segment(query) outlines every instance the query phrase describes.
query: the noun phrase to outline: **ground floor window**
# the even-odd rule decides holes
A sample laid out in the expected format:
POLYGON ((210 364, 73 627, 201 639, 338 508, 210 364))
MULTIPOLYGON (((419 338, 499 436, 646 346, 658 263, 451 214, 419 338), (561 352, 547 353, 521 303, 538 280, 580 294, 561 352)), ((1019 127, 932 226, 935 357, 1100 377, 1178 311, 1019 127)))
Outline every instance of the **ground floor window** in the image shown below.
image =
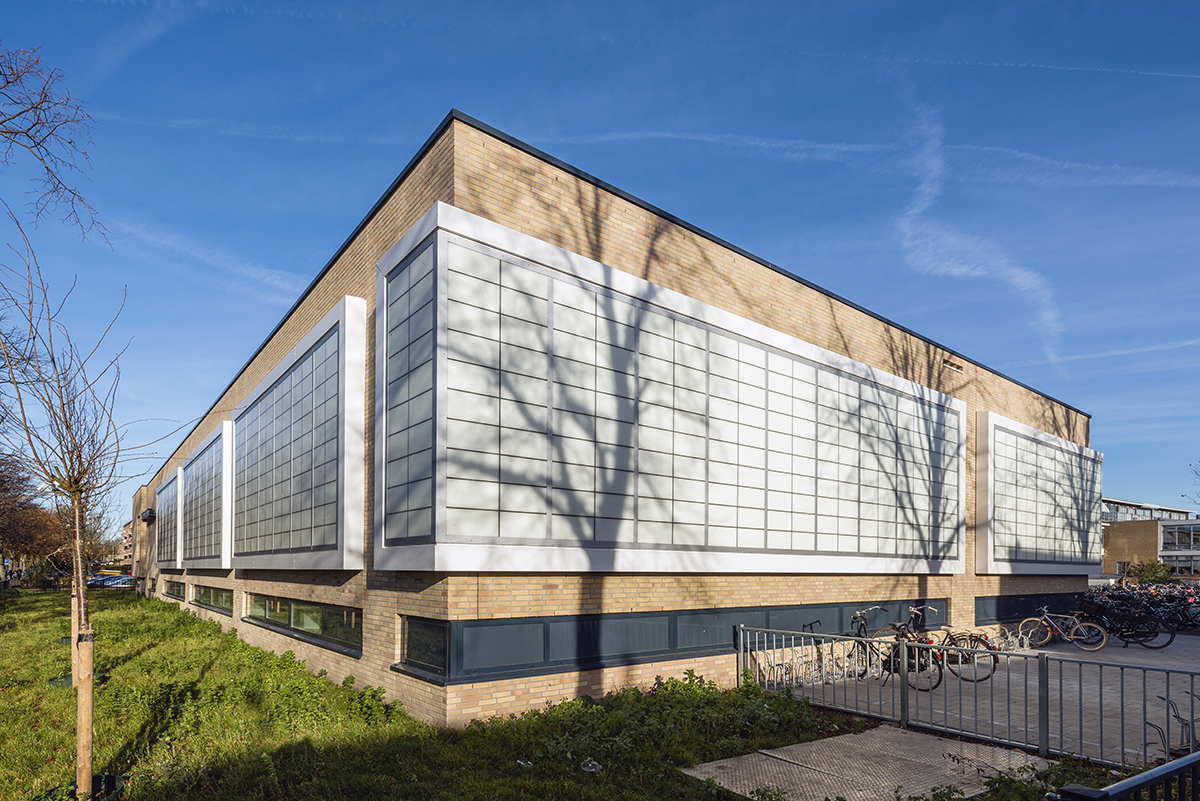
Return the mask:
POLYGON ((410 618, 405 620, 404 655, 404 662, 410 665, 441 676, 447 675, 448 658, 448 641, 449 627, 445 621, 410 618))
POLYGON ((209 608, 223 613, 233 615, 233 590, 198 585, 194 587, 193 602, 198 605, 209 608))
POLYGON ((185 585, 181 582, 167 580, 164 584, 164 594, 168 597, 181 600, 185 600, 185 585))
POLYGON ((249 616, 251 620, 319 644, 360 652, 362 645, 362 609, 309 602, 256 594, 250 594, 249 599, 249 616))

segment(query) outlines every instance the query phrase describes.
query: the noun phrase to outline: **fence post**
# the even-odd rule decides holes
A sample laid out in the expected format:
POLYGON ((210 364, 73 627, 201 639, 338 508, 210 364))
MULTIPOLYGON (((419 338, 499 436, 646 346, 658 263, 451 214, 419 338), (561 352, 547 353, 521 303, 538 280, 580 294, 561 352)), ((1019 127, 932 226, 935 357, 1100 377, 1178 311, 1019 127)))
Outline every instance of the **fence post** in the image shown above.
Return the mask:
POLYGON ((738 639, 738 654, 736 670, 736 687, 742 688, 742 678, 745 667, 745 628, 744 624, 739 624, 737 631, 738 639))
POLYGON ((1049 750, 1049 681, 1048 655, 1044 652, 1038 652, 1038 755, 1044 758, 1048 756, 1049 750))
POLYGON ((897 644, 893 647, 899 652, 900 670, 897 680, 900 691, 900 728, 907 729, 909 720, 909 686, 908 677, 909 659, 908 648, 902 640, 897 640, 897 644))

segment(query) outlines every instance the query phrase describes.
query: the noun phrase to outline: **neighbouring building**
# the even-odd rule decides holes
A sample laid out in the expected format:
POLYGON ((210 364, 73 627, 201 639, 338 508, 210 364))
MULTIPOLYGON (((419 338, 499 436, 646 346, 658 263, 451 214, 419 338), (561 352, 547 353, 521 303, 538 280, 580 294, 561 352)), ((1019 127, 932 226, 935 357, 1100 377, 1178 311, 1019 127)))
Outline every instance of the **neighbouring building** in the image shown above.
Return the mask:
POLYGON ((465 115, 452 111, 134 502, 137 570, 148 593, 219 621, 256 646, 295 653, 312 669, 382 687, 415 715, 448 726, 691 670, 731 684, 736 624, 840 632, 854 609, 881 603, 895 620, 918 600, 938 608, 932 622, 969 626, 994 621, 1082 591, 1100 564, 1101 456, 1088 448, 1090 416, 855 305, 465 115))
POLYGON ((1174 574, 1181 577, 1200 576, 1200 520, 1194 510, 1102 498, 1102 513, 1104 544, 1103 574, 1109 576, 1124 576, 1137 564, 1149 561, 1162 561, 1170 565, 1174 574))

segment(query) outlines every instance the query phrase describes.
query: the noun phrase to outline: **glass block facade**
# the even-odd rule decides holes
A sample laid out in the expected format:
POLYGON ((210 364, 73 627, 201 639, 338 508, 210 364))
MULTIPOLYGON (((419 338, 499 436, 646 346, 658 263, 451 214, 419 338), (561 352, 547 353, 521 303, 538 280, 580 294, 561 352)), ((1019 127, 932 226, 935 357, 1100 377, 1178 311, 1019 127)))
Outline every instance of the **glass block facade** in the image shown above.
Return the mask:
MULTIPOLYGON (((933 572, 961 570, 965 508, 964 403, 687 299, 688 314, 673 308, 661 289, 633 279, 628 292, 441 235, 379 279, 388 300, 385 358, 380 360, 384 437, 384 547, 433 542, 620 550, 691 551, 867 559, 876 570, 919 562, 933 572)), ((831 562, 791 562, 792 571, 830 569, 831 562)))
POLYGON ((337 546, 339 474, 339 393, 338 370, 339 328, 329 331, 236 418, 234 534, 235 555, 331 549, 337 546))
POLYGON ((428 246, 390 275, 387 283, 386 336, 387 379, 386 392, 387 427, 386 434, 386 493, 384 530, 386 542, 393 543, 416 537, 429 537, 432 533, 432 513, 434 445, 434 340, 435 300, 434 247, 428 246))
POLYGON ((1102 455, 989 412, 980 413, 980 439, 986 450, 980 456, 981 518, 985 524, 981 545, 987 550, 989 572, 1004 571, 1003 564, 1016 572, 1034 567, 1041 572, 1075 564, 1088 571, 1099 566, 1103 549, 1101 529, 1102 455))
POLYGON ((183 557, 185 561, 204 558, 219 557, 221 553, 223 519, 222 510, 222 464, 223 442, 221 436, 217 436, 202 452, 183 467, 183 557))
POLYGON ((156 490, 156 516, 155 520, 156 542, 156 560, 158 564, 176 564, 179 556, 179 534, 178 479, 174 474, 156 490))

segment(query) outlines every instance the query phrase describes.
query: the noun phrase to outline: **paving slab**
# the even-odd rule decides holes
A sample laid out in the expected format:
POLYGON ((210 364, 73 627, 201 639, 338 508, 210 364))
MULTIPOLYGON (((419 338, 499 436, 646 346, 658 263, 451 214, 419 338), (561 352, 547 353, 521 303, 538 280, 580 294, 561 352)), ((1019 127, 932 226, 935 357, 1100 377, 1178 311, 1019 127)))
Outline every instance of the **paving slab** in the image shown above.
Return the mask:
POLYGON ((983 793, 988 779, 1002 772, 1013 772, 1026 765, 1042 768, 1049 763, 1021 751, 977 743, 960 741, 885 725, 856 734, 849 734, 695 766, 683 772, 702 780, 710 778, 731 791, 748 796, 758 788, 779 788, 790 801, 821 801, 842 797, 849 801, 868 801, 892 798, 899 787, 901 796, 930 793, 934 787, 948 785, 959 787, 967 797, 983 793))

